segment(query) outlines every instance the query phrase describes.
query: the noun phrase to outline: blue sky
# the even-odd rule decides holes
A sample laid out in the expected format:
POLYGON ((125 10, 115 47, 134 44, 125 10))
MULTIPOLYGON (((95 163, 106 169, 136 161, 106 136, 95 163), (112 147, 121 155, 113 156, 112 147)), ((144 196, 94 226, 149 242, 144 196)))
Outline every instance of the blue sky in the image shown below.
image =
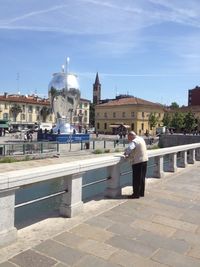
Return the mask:
POLYGON ((118 94, 130 94, 153 102, 157 102, 168 105, 175 101, 180 105, 187 105, 188 90, 200 84, 200 0, 41 0, 0 0, 0 57, 1 61, 0 82, 0 93, 8 92, 13 93, 29 94, 37 92, 41 96, 48 95, 48 85, 54 72, 59 72, 67 57, 70 58, 69 70, 78 74, 82 98, 92 99, 92 87, 98 70, 102 89, 102 98, 113 98, 118 94))

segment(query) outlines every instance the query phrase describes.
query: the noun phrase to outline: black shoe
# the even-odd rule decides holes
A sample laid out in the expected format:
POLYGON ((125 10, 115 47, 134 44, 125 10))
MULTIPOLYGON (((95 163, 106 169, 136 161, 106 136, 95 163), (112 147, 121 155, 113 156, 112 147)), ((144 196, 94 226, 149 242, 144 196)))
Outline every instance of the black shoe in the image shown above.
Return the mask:
POLYGON ((140 196, 132 194, 133 195, 129 195, 128 198, 131 199, 136 199, 140 198, 140 196))

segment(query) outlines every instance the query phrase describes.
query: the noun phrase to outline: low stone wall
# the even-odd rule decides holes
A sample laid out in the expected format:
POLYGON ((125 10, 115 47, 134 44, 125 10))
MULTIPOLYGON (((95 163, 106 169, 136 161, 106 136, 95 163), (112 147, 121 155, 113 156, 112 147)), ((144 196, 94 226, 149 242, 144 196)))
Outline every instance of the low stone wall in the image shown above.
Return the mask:
POLYGON ((174 134, 168 134, 166 135, 161 135, 159 139, 159 144, 158 144, 160 148, 170 147, 175 146, 185 145, 188 144, 199 143, 200 141, 200 135, 192 135, 174 134))

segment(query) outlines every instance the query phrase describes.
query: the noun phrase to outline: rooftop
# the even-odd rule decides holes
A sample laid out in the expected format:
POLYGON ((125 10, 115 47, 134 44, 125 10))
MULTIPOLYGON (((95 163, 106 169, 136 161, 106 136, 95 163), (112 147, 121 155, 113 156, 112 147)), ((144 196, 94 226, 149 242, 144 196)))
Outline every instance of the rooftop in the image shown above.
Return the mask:
POLYGON ((123 97, 125 98, 114 99, 116 100, 111 100, 105 103, 97 105, 98 106, 114 106, 119 105, 117 106, 126 105, 147 105, 152 106, 163 107, 162 105, 158 103, 154 103, 140 98, 134 97, 123 97))

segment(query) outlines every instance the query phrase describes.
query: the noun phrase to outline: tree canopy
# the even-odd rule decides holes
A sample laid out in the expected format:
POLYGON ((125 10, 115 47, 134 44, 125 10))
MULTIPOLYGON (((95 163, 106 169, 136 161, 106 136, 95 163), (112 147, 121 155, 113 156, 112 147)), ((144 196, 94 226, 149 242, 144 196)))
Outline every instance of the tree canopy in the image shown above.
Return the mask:
POLYGON ((22 112, 22 109, 20 105, 19 104, 15 104, 11 107, 10 111, 13 115, 15 123, 16 121, 16 117, 17 119, 18 114, 22 112))

